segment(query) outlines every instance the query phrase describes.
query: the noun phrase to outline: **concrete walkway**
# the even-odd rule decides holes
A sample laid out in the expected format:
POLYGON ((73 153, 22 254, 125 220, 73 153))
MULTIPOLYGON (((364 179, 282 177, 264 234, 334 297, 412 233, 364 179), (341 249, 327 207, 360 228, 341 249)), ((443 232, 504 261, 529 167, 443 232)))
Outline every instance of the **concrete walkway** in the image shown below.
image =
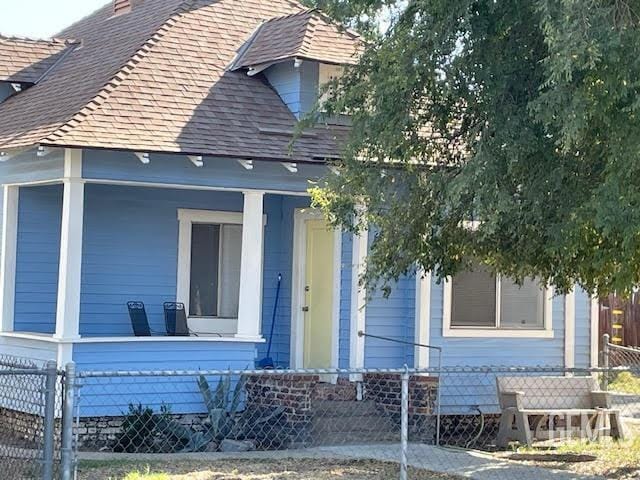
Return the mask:
MULTIPOLYGON (((407 457, 409 465, 414 467, 441 473, 445 473, 477 480, 492 480, 496 479, 513 480, 565 480, 583 479, 598 480, 603 477, 590 477, 561 470, 533 466, 498 458, 483 452, 432 446, 421 444, 410 444, 407 457)), ((345 456, 349 458, 370 459, 397 462, 400 455, 400 449, 398 445, 368 446, 332 447, 322 449, 330 453, 337 454, 341 452, 345 456)))
MULTIPOLYGON (((411 444, 408 453, 408 462, 410 466, 438 473, 444 473, 476 480, 599 480, 603 477, 590 477, 561 470, 525 465, 521 463, 498 458, 482 452, 454 449, 420 444, 411 444)), ((126 460, 148 462, 169 460, 174 461, 189 460, 206 461, 268 459, 358 459, 385 461, 398 463, 400 456, 399 445, 380 444, 382 445, 344 445, 333 447, 318 447, 298 450, 227 453, 217 452, 213 453, 155 454, 124 454, 79 452, 79 460, 126 460)))

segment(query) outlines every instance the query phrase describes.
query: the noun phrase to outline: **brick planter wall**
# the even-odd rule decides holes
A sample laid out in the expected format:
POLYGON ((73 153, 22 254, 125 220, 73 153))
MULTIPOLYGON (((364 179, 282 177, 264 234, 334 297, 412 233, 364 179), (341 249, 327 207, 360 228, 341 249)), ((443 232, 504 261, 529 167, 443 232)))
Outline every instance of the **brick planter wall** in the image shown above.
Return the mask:
MULTIPOLYGON (((401 403, 402 387, 400 375, 385 373, 367 373, 363 378, 366 399, 374 400, 381 410, 387 413, 399 414, 401 410, 401 403)), ((419 376, 410 376, 409 385, 409 415, 432 415, 435 410, 437 399, 438 381, 437 377, 419 376)))
MULTIPOLYGON (((331 403, 356 402, 357 394, 357 382, 350 382, 348 377, 340 377, 336 384, 322 383, 320 375, 267 374, 247 375, 243 411, 237 418, 239 427, 234 438, 254 440, 257 448, 263 450, 304 447, 313 444, 314 404, 319 408, 330 408, 331 403), (261 418, 267 419, 272 412, 278 412, 275 417, 260 423, 261 418)), ((434 414, 437 400, 438 378, 423 376, 411 376, 409 386, 411 439, 429 442, 434 438, 435 419, 434 414)), ((374 409, 399 428, 401 407, 401 379, 399 374, 372 373, 363 375, 363 400, 375 404, 374 409)), ((110 417, 91 417, 81 418, 78 428, 80 447, 84 450, 98 450, 111 447, 121 431, 124 416, 110 417)), ((171 418, 194 432, 201 431, 208 418, 205 414, 175 415, 171 418)))
POLYGON ((297 442, 304 441, 307 436, 312 420, 312 400, 315 389, 320 380, 318 375, 249 375, 245 386, 246 390, 246 411, 267 410, 282 407, 285 423, 283 427, 289 430, 292 441, 297 442))
MULTIPOLYGON (((424 441, 430 443, 435 439, 435 418, 434 414, 437 406, 438 378, 419 375, 412 375, 409 381, 409 419, 410 439, 424 441)), ((400 374, 380 373, 368 373, 363 376, 364 392, 364 398, 375 402, 381 413, 391 416, 399 426, 401 419, 402 382, 400 374)))

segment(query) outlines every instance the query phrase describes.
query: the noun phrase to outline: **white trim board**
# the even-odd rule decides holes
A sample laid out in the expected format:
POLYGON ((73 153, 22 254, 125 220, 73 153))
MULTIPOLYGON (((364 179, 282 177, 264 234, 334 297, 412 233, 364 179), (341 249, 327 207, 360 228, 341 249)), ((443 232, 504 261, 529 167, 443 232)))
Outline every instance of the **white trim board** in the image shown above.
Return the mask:
MULTIPOLYGON (((365 338, 358 335, 359 331, 366 332, 366 307, 367 295, 366 288, 360 285, 360 278, 365 273, 366 265, 366 259, 368 252, 368 229, 353 237, 352 264, 351 295, 350 330, 350 343, 349 368, 353 369, 364 368, 365 360, 365 338)), ((359 375, 351 379, 353 380, 359 380, 359 375)))
POLYGON ((575 327, 576 313, 576 296, 575 287, 565 296, 564 303, 564 321, 565 325, 564 340, 564 360, 565 368, 575 368, 575 349, 576 331, 575 327))
POLYGON ((7 333, 0 333, 0 338, 6 339, 10 342, 11 340, 20 341, 35 345, 42 343, 55 344, 83 344, 106 343, 180 343, 190 342, 201 343, 264 343, 265 339, 261 336, 255 337, 226 336, 220 337, 216 335, 207 335, 183 337, 178 336, 174 337, 166 336, 139 337, 131 336, 113 336, 81 337, 74 339, 59 339, 49 335, 24 332, 9 332, 7 333))
MULTIPOLYGON (((426 345, 430 345, 431 295, 431 289, 432 277, 431 272, 423 272, 419 270, 416 273, 415 315, 415 343, 426 345)), ((430 349, 425 347, 415 346, 414 357, 414 364, 415 368, 428 368, 430 364, 430 349)))
POLYGON ((0 227, 1 244, 0 263, 0 332, 12 332, 14 328, 14 312, 17 247, 18 225, 19 187, 13 186, 4 186, 3 191, 3 210, 2 223, 0 227))
POLYGON ((599 299, 593 296, 590 300, 590 357, 591 367, 598 367, 600 362, 599 355, 600 333, 600 322, 599 324, 600 306, 599 299))
MULTIPOLYGON (((64 149, 64 181, 59 264, 55 337, 63 339, 79 337, 82 256, 83 244, 84 206, 84 184, 81 180, 82 174, 82 150, 72 149, 64 149)), ((67 352, 64 356, 66 361, 70 361, 71 352, 67 352)))
MULTIPOLYGON (((302 197, 310 197, 310 193, 307 191, 263 189, 251 189, 239 187, 226 187, 172 183, 152 182, 117 180, 86 178, 78 180, 84 183, 89 184, 139 187, 144 188, 155 188, 185 190, 215 191, 239 193, 243 193, 249 191, 263 192, 264 194, 302 197)), ((14 182, 5 184, 11 186, 34 186, 60 184, 64 182, 64 178, 55 178, 53 179, 39 180, 23 182, 14 182)))
MULTIPOLYGON (((292 269, 291 331, 290 346, 291 368, 303 368, 304 362, 304 313, 302 309, 304 302, 304 287, 306 272, 306 234, 305 221, 310 220, 318 220, 323 219, 321 212, 314 209, 307 208, 294 210, 294 231, 292 269)), ((342 231, 334 230, 333 252, 332 319, 331 368, 339 368, 339 344, 341 281, 342 231)))
POLYGON ((243 193, 250 191, 260 192, 266 194, 293 196, 310 197, 310 193, 306 191, 278 190, 270 189, 254 189, 239 187, 225 187, 201 185, 181 184, 154 182, 131 181, 111 180, 103 179, 87 178, 83 180, 87 183, 107 185, 126 186, 153 188, 180 189, 187 190, 217 191, 243 193))

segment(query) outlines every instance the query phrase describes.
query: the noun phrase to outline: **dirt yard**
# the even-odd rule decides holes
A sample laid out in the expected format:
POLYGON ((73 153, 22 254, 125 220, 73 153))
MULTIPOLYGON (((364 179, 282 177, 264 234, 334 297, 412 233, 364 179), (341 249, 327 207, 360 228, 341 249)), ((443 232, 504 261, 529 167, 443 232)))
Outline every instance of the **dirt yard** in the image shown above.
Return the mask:
MULTIPOLYGON (((79 467, 79 480, 339 480, 386 480, 398 477, 398 464, 368 461, 308 460, 287 460, 269 461, 261 460, 235 461, 154 463, 108 462, 82 461, 79 467)), ((432 473, 420 470, 410 471, 410 479, 415 480, 459 480, 459 477, 432 473)))
POLYGON ((568 470, 584 476, 590 475, 619 480, 635 480, 640 478, 640 436, 623 442, 611 442, 604 440, 600 442, 583 442, 577 441, 565 443, 552 448, 545 448, 521 449, 516 453, 505 452, 497 456, 522 462, 531 465, 568 470))

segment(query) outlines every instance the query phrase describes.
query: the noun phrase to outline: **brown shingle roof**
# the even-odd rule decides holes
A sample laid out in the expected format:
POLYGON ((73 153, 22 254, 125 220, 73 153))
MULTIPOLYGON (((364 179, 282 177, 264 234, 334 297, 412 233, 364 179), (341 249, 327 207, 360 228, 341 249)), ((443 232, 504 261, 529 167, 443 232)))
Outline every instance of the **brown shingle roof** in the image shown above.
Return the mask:
POLYGON ((359 37, 329 21, 315 10, 308 10, 302 12, 266 21, 255 32, 242 49, 238 57, 234 62, 233 69, 252 67, 294 58, 310 59, 333 64, 356 64, 361 48, 361 42, 359 37))
POLYGON ((35 83, 43 77, 55 64, 72 43, 57 39, 45 40, 37 40, 22 38, 0 36, 0 81, 20 83, 35 83))
MULTIPOLYGON (((130 13, 113 17, 111 4, 66 30, 60 35, 82 39, 82 47, 72 52, 39 84, 0 104, 0 147, 9 148, 41 143, 52 146, 108 148, 153 152, 167 152, 269 159, 289 159, 289 142, 297 120, 262 76, 250 77, 243 73, 226 70, 240 47, 261 22, 269 19, 304 12, 305 8, 289 0, 154 0, 137 3, 130 13)), ((298 161, 311 161, 338 154, 336 136, 344 135, 344 129, 319 127, 300 137, 291 158, 298 161)))

